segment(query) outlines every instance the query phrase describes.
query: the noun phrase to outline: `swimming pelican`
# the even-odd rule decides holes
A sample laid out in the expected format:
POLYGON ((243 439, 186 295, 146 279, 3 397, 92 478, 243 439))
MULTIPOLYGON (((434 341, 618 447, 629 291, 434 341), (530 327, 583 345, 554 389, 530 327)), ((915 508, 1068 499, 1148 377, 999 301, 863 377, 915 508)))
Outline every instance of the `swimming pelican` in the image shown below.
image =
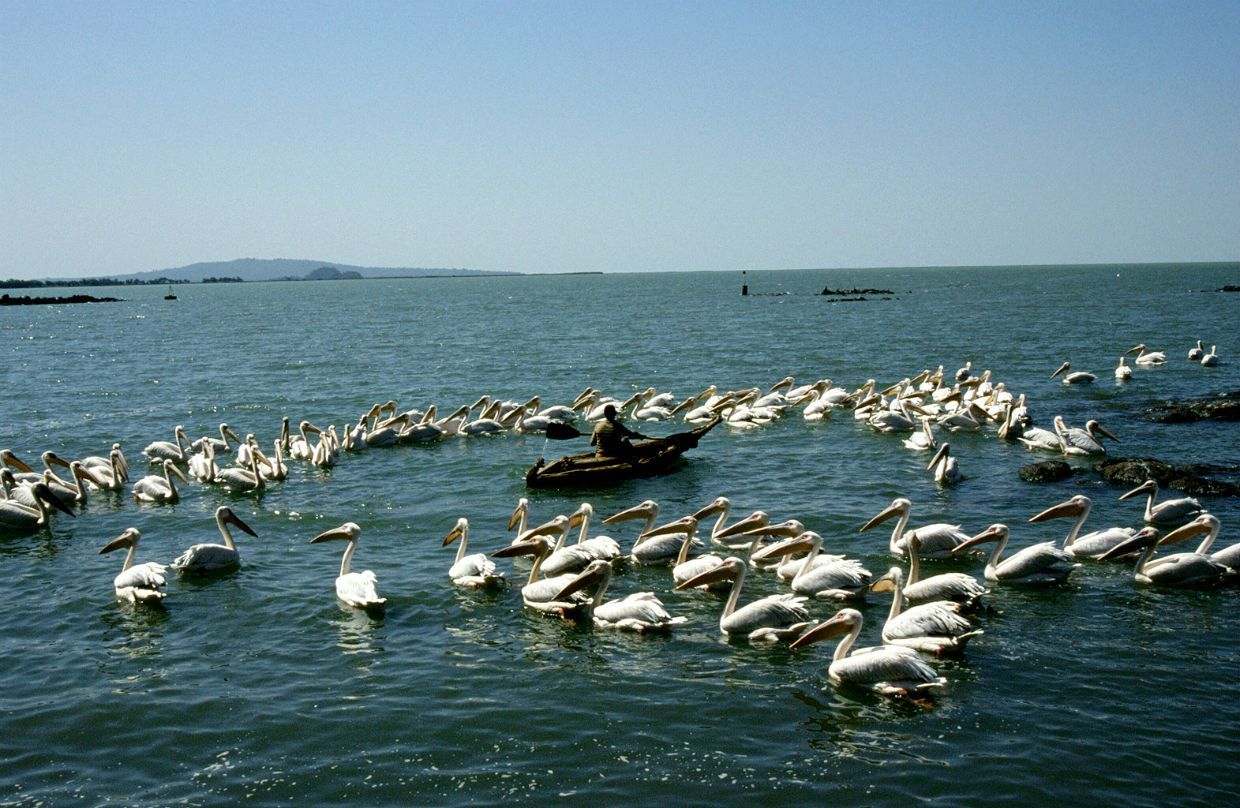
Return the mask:
POLYGON ((187 456, 181 442, 189 446, 190 442, 181 425, 177 425, 174 429, 174 442, 162 441, 155 441, 149 444, 142 452, 151 462, 159 462, 165 459, 170 459, 176 462, 186 462, 187 456))
POLYGON ((853 685, 869 689, 883 696, 926 695, 946 685, 946 679, 938 676, 932 668, 922 661, 915 650, 902 646, 885 645, 860 649, 850 656, 850 651, 860 633, 863 620, 861 613, 853 609, 843 609, 833 617, 808 630, 789 646, 794 649, 842 634, 846 635, 838 644, 827 672, 829 680, 837 686, 853 685))
POLYGON ((911 432, 915 430, 916 426, 910 414, 910 409, 919 414, 925 413, 915 405, 908 404, 902 399, 895 399, 891 409, 879 409, 872 414, 867 421, 868 425, 877 432, 885 433, 902 432, 911 432))
POLYGON ((1062 583, 1079 564, 1073 563, 1071 557, 1057 547, 1055 542, 1043 542, 1023 548, 1014 555, 1000 562, 1000 558, 1007 545, 1009 537, 1008 526, 1001 524, 993 524, 981 533, 958 546, 954 552, 958 554, 984 542, 998 542, 985 568, 984 578, 989 581, 1021 584, 1042 585, 1062 583))
POLYGON ((1076 495, 1065 501, 1050 507, 1028 519, 1030 523, 1062 518, 1073 518, 1074 520, 1061 548, 1072 558, 1096 560, 1119 544, 1132 538, 1138 532, 1131 528, 1114 527, 1099 531, 1094 531, 1083 536, 1077 536, 1092 509, 1092 501, 1085 495, 1076 495))
POLYGON ((611 525, 619 522, 646 518, 646 524, 634 543, 630 553, 631 560, 640 564, 666 564, 674 562, 679 553, 680 545, 683 538, 683 530, 673 529, 674 524, 678 529, 681 525, 679 520, 654 530, 654 522, 659 511, 659 505, 654 500, 645 500, 637 505, 604 519, 603 524, 611 525))
POLYGON ((550 556, 543 561, 542 570, 548 576, 579 572, 592 561, 599 560, 614 562, 624 555, 619 544, 609 536, 588 537, 590 519, 593 514, 593 509, 589 502, 581 504, 577 510, 569 516, 569 528, 580 527, 576 545, 563 546, 563 535, 550 556))
POLYGON ((139 502, 152 502, 169 503, 178 501, 179 495, 170 475, 175 475, 188 485, 189 480, 181 470, 170 460, 164 460, 162 465, 163 469, 163 475, 147 475, 135 483, 132 490, 134 499, 139 502))
POLYGON ((809 613, 805 608, 806 597, 789 594, 771 595, 752 602, 739 609, 736 608, 748 568, 744 561, 736 557, 729 557, 719 566, 677 584, 676 589, 683 590, 711 584, 717 581, 731 581, 731 589, 719 622, 721 632, 729 637, 742 637, 754 642, 788 642, 800 636, 808 626, 809 613))
POLYGON ((852 559, 838 558, 824 564, 814 563, 821 552, 822 537, 813 531, 805 531, 796 536, 755 551, 752 557, 756 561, 805 552, 809 554, 800 561, 800 568, 791 582, 793 593, 822 599, 853 600, 863 600, 871 582, 872 574, 858 562, 852 559))
POLYGON ((165 572, 167 566, 154 562, 147 562, 137 565, 133 564, 140 538, 139 529, 130 527, 101 549, 100 554, 109 553, 119 549, 127 549, 127 554, 120 573, 114 577, 115 596, 118 600, 134 603, 158 604, 166 595, 161 589, 166 583, 165 572))
POLYGON ((1063 454, 1064 444, 1057 432, 1034 426, 1028 425, 1022 431, 1017 440, 1029 450, 1037 450, 1063 454))
POLYGON ((299 460, 309 460, 313 454, 313 445, 306 433, 320 434, 321 430, 305 419, 299 422, 298 434, 286 440, 290 459, 299 460))
POLYGON ((595 587, 592 603, 593 624, 598 628, 636 631, 640 632, 665 631, 688 620, 682 616, 673 617, 664 607, 661 601, 651 592, 635 592, 621 599, 604 602, 604 596, 612 577, 613 567, 607 561, 599 559, 593 561, 552 598, 562 602, 576 593, 595 587))
POLYGON ((282 481, 287 478, 289 471, 288 467, 283 461, 282 448, 279 440, 273 441, 274 457, 269 459, 258 448, 256 444, 253 449, 258 461, 258 470, 265 480, 282 481))
POLYGON ((758 510, 730 525, 725 524, 730 515, 731 503, 727 497, 719 496, 691 516, 700 521, 712 515, 718 515, 711 531, 712 544, 732 550, 745 550, 752 541, 746 537, 742 538, 740 534, 757 527, 767 525, 770 519, 765 512, 758 510))
POLYGON ((1069 372, 1070 368, 1070 362, 1066 361, 1052 374, 1050 378, 1054 378, 1062 373, 1067 373, 1063 378, 1063 383, 1071 385, 1092 383, 1096 378, 1094 374, 1085 371, 1069 372))
POLYGON ((1199 529, 1191 523, 1170 532, 1160 540, 1157 528, 1145 527, 1131 539, 1113 549, 1109 555, 1113 557, 1130 553, 1136 550, 1142 550, 1134 570, 1134 578, 1138 583, 1174 587, 1203 587, 1214 586, 1235 579, 1237 572, 1223 563, 1197 552, 1183 552, 1151 560, 1156 549, 1163 544, 1173 544, 1198 535, 1199 529))
POLYGON ((229 442, 229 437, 240 445, 244 442, 227 423, 220 423, 219 428, 219 438, 208 436, 202 437, 191 443, 187 442, 191 451, 203 451, 206 445, 210 445, 216 454, 227 454, 232 452, 232 448, 229 442))
POLYGON ((540 579, 542 562, 552 552, 552 546, 547 537, 567 529, 567 518, 553 527, 549 523, 545 533, 531 535, 493 553, 491 557, 532 556, 534 560, 528 580, 521 590, 523 602, 526 607, 548 614, 553 614, 565 619, 583 619, 589 616, 593 601, 580 592, 571 593, 565 601, 555 598, 562 589, 575 579, 574 573, 540 579))
POLYGON ((1118 442, 1118 437, 1100 425, 1096 419, 1091 419, 1086 422, 1084 429, 1067 427, 1062 416, 1054 416, 1054 428, 1061 441, 1063 454, 1071 456, 1087 456, 1105 454, 1107 449, 1102 445, 1100 436, 1104 436, 1118 442))
POLYGON ((972 368, 971 361, 966 361, 965 365, 958 369, 955 374, 955 381, 960 382, 964 381, 969 378, 972 368))
POLYGON ((942 573, 924 579, 920 578, 920 542, 915 530, 908 537, 907 544, 910 567, 908 577, 902 588, 906 602, 914 606, 925 603, 946 600, 960 604, 963 610, 973 610, 980 600, 989 591, 971 575, 957 572, 942 573))
MULTIPOLYGON (((1194 551, 1199 554, 1207 554, 1219 534, 1221 525, 1219 519, 1209 513, 1205 513, 1180 528, 1175 532, 1183 532, 1182 538, 1186 539, 1206 532, 1206 537, 1194 551)), ((1240 573, 1240 541, 1210 555, 1211 560, 1225 565, 1240 573)))
POLYGON ((1205 512, 1200 503, 1193 497, 1170 499, 1156 505, 1154 503, 1159 491, 1158 483, 1151 478, 1144 483, 1120 496, 1120 501, 1146 494, 1147 498, 1144 514, 1145 523, 1162 527, 1171 527, 1178 526, 1205 512))
POLYGON ((1211 367, 1218 365, 1218 359, 1216 351, 1216 345, 1212 345, 1210 352, 1201 357, 1200 364, 1204 366, 1211 367))
POLYGON ((193 545, 170 564, 181 573, 204 573, 234 568, 240 565, 240 557, 228 525, 234 525, 249 535, 256 537, 256 533, 227 506, 219 506, 215 512, 216 526, 225 544, 202 543, 193 545))
POLYGON ((1125 364, 1125 355, 1120 355, 1118 364, 1114 372, 1117 381, 1126 381, 1132 378, 1133 374, 1133 368, 1125 364))
POLYGON ((506 580, 502 572, 498 572, 495 563, 483 553, 466 555, 469 531, 469 520, 461 516, 456 522, 454 527, 443 540, 443 547, 458 539, 460 543, 454 562, 449 570, 448 575, 455 585, 464 587, 477 588, 506 584, 506 580))
POLYGON ((940 655, 963 651, 968 641, 984 633, 974 628, 970 622, 958 614, 959 604, 949 601, 926 602, 906 609, 902 569, 893 566, 888 572, 876 580, 869 589, 874 592, 893 592, 892 605, 882 631, 882 638, 885 643, 913 648, 919 651, 940 655))
POLYGON ((1202 340, 1198 339, 1196 342, 1196 346, 1188 351, 1187 358, 1190 361, 1200 361, 1204 355, 1204 346, 1202 340))
POLYGON ((1147 366, 1160 365, 1166 363, 1166 357, 1164 352, 1147 352, 1145 343, 1140 343, 1124 353, 1137 353, 1134 363, 1138 365, 1147 366))
POLYGON ((338 598, 350 606, 361 609, 382 609, 386 603, 386 599, 378 595, 376 588, 377 578, 371 569, 360 572, 350 572, 351 561, 359 540, 361 529, 356 523, 347 522, 338 527, 324 532, 311 539, 309 543, 313 544, 336 540, 343 540, 349 543, 343 555, 339 573, 335 581, 335 589, 338 598))
POLYGON ((930 417, 921 417, 921 431, 913 433, 911 436, 903 441, 903 445, 908 449, 912 451, 925 451, 937 448, 937 442, 930 425, 930 417))
MULTIPOLYGON (((711 554, 701 555, 690 559, 688 555, 695 541, 699 522, 696 514, 682 519, 684 531, 680 551, 673 563, 672 571, 674 583, 678 584, 721 565, 724 558, 711 554)), ((719 581, 712 584, 701 585, 700 589, 721 589, 727 586, 726 582, 719 581)), ((674 530, 679 531, 682 526, 677 525, 674 530)), ((669 531, 673 529, 669 526, 669 531)))
POLYGON ((517 537, 520 538, 525 532, 527 528, 528 513, 529 507, 529 500, 524 497, 520 497, 508 522, 508 531, 516 530, 517 537))
POLYGON ((893 500, 890 505, 860 528, 859 532, 863 532, 894 517, 900 517, 889 539, 889 550, 891 554, 903 558, 908 549, 907 543, 910 533, 916 533, 921 543, 921 555, 928 558, 950 558, 954 549, 970 537, 957 525, 950 525, 943 523, 935 523, 916 528, 912 531, 904 532, 910 518, 911 503, 908 499, 900 497, 893 500))
POLYGON ((940 485, 954 485, 964 479, 957 462, 950 454, 950 446, 949 442, 942 442, 926 470, 933 470, 933 475, 936 483, 940 485))
POLYGON ((223 485, 231 493, 261 493, 265 488, 265 479, 258 471, 257 465, 258 461, 257 456, 252 456, 250 470, 232 466, 216 471, 212 481, 223 485))
POLYGON ((34 498, 35 507, 24 505, 12 499, 0 499, 0 530, 27 530, 47 526, 49 513, 47 506, 49 505, 71 516, 76 516, 68 505, 53 492, 44 481, 39 481, 30 485, 30 492, 34 498))
POLYGON ((119 442, 114 442, 107 457, 97 456, 88 456, 81 459, 82 465, 98 475, 103 474, 117 476, 122 481, 127 481, 129 477, 129 467, 119 442))

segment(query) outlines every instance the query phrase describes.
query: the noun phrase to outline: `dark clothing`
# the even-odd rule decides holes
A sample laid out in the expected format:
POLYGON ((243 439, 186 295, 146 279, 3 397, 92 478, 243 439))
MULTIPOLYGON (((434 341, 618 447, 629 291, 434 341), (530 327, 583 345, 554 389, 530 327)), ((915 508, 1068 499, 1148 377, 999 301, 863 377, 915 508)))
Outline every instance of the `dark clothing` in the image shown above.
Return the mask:
POLYGON ((640 438, 644 436, 630 430, 621 422, 604 418, 595 425, 590 442, 596 448, 596 456, 618 457, 623 458, 630 456, 631 451, 630 438, 640 438))

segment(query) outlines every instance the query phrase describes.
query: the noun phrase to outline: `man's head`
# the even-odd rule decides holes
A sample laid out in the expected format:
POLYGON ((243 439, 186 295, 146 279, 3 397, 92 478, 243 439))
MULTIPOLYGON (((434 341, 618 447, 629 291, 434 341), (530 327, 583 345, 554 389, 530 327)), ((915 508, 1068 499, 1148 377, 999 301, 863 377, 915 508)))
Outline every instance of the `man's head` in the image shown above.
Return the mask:
POLYGON ((616 417, 617 411, 615 406, 611 404, 607 404, 604 408, 604 418, 609 421, 614 421, 616 417))

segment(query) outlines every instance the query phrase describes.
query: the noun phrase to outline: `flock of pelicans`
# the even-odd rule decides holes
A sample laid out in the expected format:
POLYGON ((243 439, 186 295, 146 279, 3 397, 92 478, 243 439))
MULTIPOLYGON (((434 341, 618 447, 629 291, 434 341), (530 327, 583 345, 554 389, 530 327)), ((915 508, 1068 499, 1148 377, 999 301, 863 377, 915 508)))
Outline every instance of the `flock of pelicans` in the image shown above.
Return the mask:
MULTIPOLYGON (((946 684, 923 657, 963 652, 968 642, 982 633, 970 620, 991 585, 1053 585, 1061 583, 1083 562, 1134 561, 1137 582, 1169 586, 1209 586, 1230 583, 1240 577, 1240 543, 1210 554, 1221 524, 1190 497, 1157 502, 1158 486, 1151 479, 1119 498, 1145 497, 1144 528, 1114 527, 1080 535, 1092 502, 1080 494, 1034 515, 1028 520, 1072 519, 1063 543, 1043 542, 1006 556, 1010 529, 997 523, 972 536, 956 525, 938 523, 909 528, 912 504, 899 497, 860 528, 862 532, 894 519, 887 549, 906 563, 876 577, 857 560, 824 551, 823 538, 795 518, 777 523, 761 510, 731 522, 731 501, 722 496, 693 513, 658 525, 659 505, 649 500, 600 520, 608 527, 634 521, 642 523, 626 553, 615 538, 589 534, 594 512, 590 503, 530 528, 528 499, 521 499, 508 522, 513 541, 488 555, 468 552, 470 521, 461 517, 442 542, 459 546, 447 575, 457 586, 478 588, 508 585, 495 558, 530 560, 521 594, 525 607, 559 617, 592 621, 597 628, 665 632, 682 623, 651 591, 606 599, 613 575, 634 565, 669 565, 674 589, 727 593, 718 627, 728 637, 801 646, 842 635, 827 672, 833 683, 860 685, 891 696, 924 693, 946 684), (892 601, 878 646, 853 649, 862 628, 862 613, 850 607, 815 625, 806 606, 810 599, 855 603, 871 592, 891 592, 892 601), (988 542, 994 544, 980 580, 959 570, 922 578, 922 559, 961 559, 988 542), (790 591, 738 605, 749 574, 775 575, 790 591), (1154 557, 1158 548, 1203 536, 1195 551, 1154 557), (703 554, 702 525, 713 518, 707 539, 715 552, 703 554)), ((303 421, 294 433, 286 417, 268 456, 252 434, 241 438, 225 423, 218 435, 191 441, 179 425, 172 441, 154 441, 142 451, 158 472, 139 479, 130 487, 134 500, 156 503, 178 500, 177 480, 221 486, 232 493, 254 492, 288 475, 285 457, 319 466, 332 466, 344 451, 505 431, 544 432, 551 423, 597 420, 611 403, 632 420, 718 420, 738 429, 757 428, 797 409, 806 420, 820 420, 844 410, 879 433, 906 433, 909 451, 936 451, 928 467, 941 485, 961 479, 957 462, 935 432, 977 431, 992 423, 1004 440, 1018 440, 1031 449, 1082 455, 1105 453, 1101 437, 1116 438, 1094 420, 1075 430, 1056 417, 1051 430, 1034 426, 1024 400, 966 363, 950 380, 941 365, 880 390, 873 379, 851 391, 824 380, 798 387, 787 377, 769 388, 722 392, 713 386, 683 402, 649 388, 620 402, 588 387, 570 406, 542 407, 538 396, 522 403, 483 398, 440 419, 435 408, 398 412, 395 402, 373 406, 341 434, 303 421), (234 464, 222 468, 216 460, 233 454, 234 464)), ((46 526, 54 509, 73 514, 93 490, 122 491, 130 469, 119 444, 107 454, 67 461, 50 451, 43 452, 44 471, 37 472, 10 450, 0 450, 0 532, 27 531, 46 526)), ((159 605, 169 565, 135 561, 141 533, 130 527, 99 552, 128 551, 113 584, 118 600, 159 605)), ((227 506, 219 506, 214 517, 222 543, 195 543, 169 564, 180 574, 221 573, 239 567, 240 557, 231 529, 257 534, 227 506)), ((354 608, 383 609, 374 572, 351 570, 362 527, 350 521, 311 538, 310 543, 347 542, 335 583, 337 598, 354 608)), ((1136 365, 1165 363, 1165 355, 1135 346, 1136 365)), ((1188 358, 1212 365, 1218 355, 1202 353, 1200 341, 1188 358)), ((1066 374, 1065 383, 1090 382, 1094 377, 1078 372, 1066 374)), ((1070 370, 1066 361, 1052 378, 1070 370)))

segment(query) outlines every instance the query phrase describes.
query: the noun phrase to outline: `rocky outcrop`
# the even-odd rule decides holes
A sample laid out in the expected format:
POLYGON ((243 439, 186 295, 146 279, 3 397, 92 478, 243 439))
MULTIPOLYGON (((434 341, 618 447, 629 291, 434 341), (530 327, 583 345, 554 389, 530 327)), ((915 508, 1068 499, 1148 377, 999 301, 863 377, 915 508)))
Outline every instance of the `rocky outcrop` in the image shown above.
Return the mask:
POLYGON ((1018 474, 1021 480, 1032 483, 1044 483, 1060 481, 1072 476, 1075 472, 1072 466, 1062 460, 1050 460, 1042 462, 1030 464, 1021 467, 1018 474))
POLYGON ((1194 496, 1240 496, 1240 482, 1218 478, 1240 476, 1240 466, 1222 466, 1199 464, 1176 465, 1150 458, 1115 458, 1099 461, 1093 467, 1105 480, 1130 487, 1139 485, 1148 479, 1153 479, 1163 488, 1179 490, 1194 496))
POLYGON ((1184 401, 1164 400, 1155 402, 1147 408, 1146 414, 1149 419, 1158 423, 1186 423, 1204 420, 1240 421, 1240 391, 1220 394, 1216 397, 1184 401))

